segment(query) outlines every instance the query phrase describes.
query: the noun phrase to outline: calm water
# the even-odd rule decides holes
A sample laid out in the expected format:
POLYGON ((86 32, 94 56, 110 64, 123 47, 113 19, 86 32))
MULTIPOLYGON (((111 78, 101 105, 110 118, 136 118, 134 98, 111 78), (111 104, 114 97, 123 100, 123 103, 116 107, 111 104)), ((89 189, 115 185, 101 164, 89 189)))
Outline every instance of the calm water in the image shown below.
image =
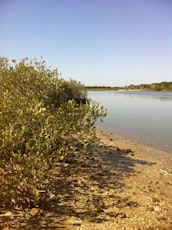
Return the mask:
POLYGON ((114 91, 89 91, 89 96, 92 100, 104 105, 104 106, 108 111, 108 116, 104 120, 102 124, 97 124, 98 127, 104 130, 115 134, 120 135, 131 140, 154 147, 161 150, 167 151, 172 154, 172 92, 154 92, 114 91))

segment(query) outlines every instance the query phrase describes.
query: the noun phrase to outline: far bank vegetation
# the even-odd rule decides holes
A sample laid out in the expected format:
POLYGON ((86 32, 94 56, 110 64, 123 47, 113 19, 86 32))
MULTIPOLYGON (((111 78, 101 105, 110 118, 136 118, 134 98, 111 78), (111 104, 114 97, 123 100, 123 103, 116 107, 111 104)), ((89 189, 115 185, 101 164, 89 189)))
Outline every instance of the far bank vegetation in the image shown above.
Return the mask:
POLYGON ((172 91, 172 82, 161 82, 159 83, 144 84, 134 85, 132 84, 128 86, 122 87, 118 87, 102 86, 87 86, 86 88, 89 90, 133 90, 150 91, 172 91))

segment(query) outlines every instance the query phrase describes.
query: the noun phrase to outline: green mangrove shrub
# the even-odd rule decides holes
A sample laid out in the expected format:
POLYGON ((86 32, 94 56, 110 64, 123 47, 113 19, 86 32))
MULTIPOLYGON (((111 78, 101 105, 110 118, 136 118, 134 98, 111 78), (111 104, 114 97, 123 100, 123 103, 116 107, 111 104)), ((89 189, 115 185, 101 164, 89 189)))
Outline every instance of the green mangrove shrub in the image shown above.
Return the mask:
POLYGON ((10 63, 7 58, 0 58, 0 178, 0 206, 5 207, 21 206, 22 207, 32 207, 36 205, 40 205, 43 201, 48 190, 46 181, 48 180, 48 171, 53 163, 53 158, 64 162, 79 146, 80 152, 86 153, 88 148, 96 138, 94 127, 96 120, 105 116, 106 112, 101 105, 92 105, 87 98, 87 92, 82 84, 73 80, 67 81, 59 77, 57 70, 52 70, 46 67, 45 62, 41 61, 24 59, 17 63, 15 59, 10 63))

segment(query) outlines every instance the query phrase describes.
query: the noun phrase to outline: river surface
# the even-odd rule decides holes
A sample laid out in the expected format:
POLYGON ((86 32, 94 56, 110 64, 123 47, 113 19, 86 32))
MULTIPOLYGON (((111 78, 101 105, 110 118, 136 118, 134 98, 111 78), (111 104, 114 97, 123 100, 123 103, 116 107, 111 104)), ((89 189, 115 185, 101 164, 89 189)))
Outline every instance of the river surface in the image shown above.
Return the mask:
POLYGON ((172 154, 172 92, 152 92, 130 91, 89 91, 88 95, 92 100, 101 104, 108 110, 108 114, 103 123, 97 123, 97 127, 101 129, 121 136, 128 139, 136 142, 154 147, 160 150, 166 151, 172 154))

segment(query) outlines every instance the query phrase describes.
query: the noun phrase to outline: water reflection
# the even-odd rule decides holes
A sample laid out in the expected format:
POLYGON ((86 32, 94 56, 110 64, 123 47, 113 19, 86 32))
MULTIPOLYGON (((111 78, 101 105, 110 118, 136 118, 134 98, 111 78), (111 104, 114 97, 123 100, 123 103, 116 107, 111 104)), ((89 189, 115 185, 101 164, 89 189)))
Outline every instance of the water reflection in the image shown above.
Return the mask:
POLYGON ((131 97, 135 97, 146 98, 150 99, 150 98, 159 100, 163 100, 172 101, 172 92, 154 92, 150 91, 150 92, 145 91, 147 92, 143 91, 113 91, 112 93, 125 95, 131 97))

